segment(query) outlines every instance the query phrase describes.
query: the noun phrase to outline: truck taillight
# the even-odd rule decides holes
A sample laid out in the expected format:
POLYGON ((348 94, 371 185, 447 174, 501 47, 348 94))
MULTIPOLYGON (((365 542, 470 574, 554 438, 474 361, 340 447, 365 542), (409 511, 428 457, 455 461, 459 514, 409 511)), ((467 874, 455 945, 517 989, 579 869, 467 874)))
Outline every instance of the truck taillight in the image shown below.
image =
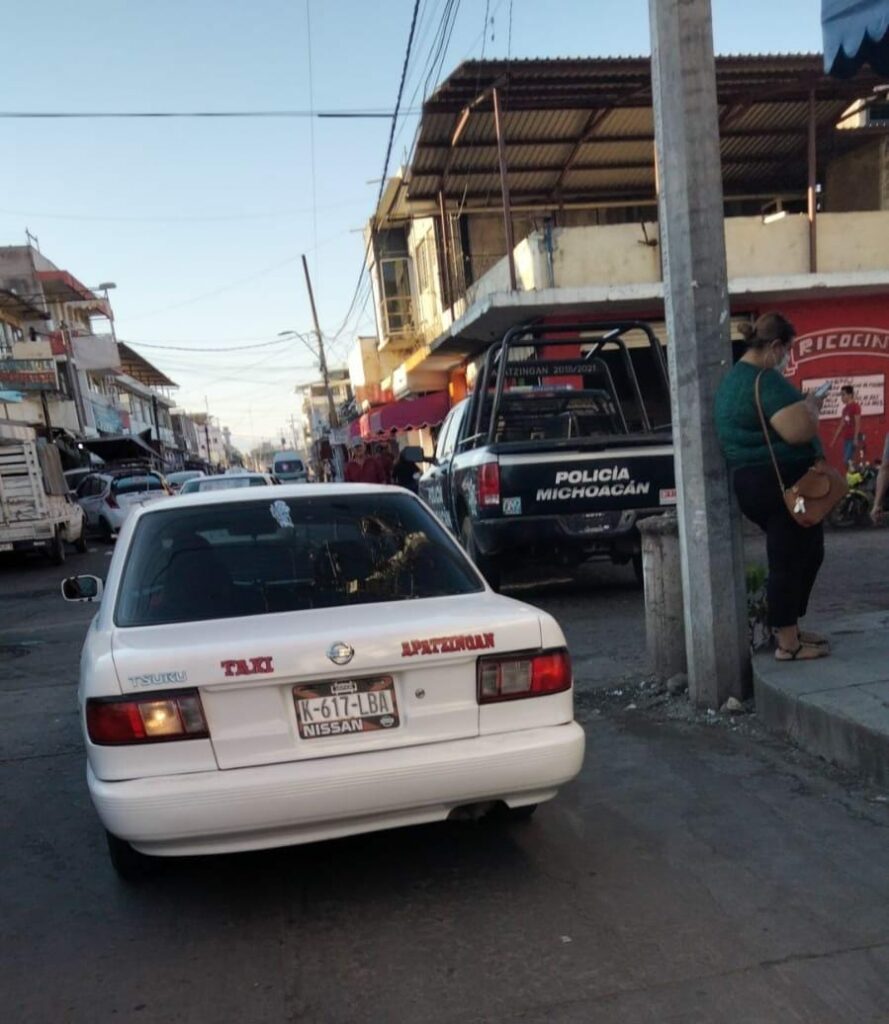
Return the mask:
POLYGON ((572 683, 572 673, 570 656, 566 648, 502 657, 479 658, 477 674, 477 696, 480 704, 547 695, 562 692, 569 689, 572 683))
POLYGON ((479 506, 485 508, 500 506, 500 482, 499 465, 496 461, 480 464, 477 470, 477 496, 479 506))
POLYGON ((87 700, 86 709, 87 732, 91 742, 101 745, 116 745, 188 739, 208 738, 209 734, 198 690, 185 690, 170 694, 154 694, 131 698, 91 698, 87 700))

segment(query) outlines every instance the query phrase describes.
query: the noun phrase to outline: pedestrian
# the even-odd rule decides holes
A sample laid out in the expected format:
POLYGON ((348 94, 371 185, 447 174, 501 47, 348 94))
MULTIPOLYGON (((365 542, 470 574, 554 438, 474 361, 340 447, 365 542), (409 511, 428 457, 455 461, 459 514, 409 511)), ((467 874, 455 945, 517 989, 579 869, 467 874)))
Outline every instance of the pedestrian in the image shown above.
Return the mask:
POLYGON ((374 456, 367 453, 366 446, 361 440, 353 445, 350 458, 345 470, 345 482, 354 483, 362 483, 385 484, 385 480, 383 470, 379 462, 374 456))
POLYGON ((405 488, 416 494, 419 493, 418 479, 419 475, 418 468, 416 463, 406 458, 404 451, 401 451, 397 460, 393 468, 393 483, 397 486, 405 488))
POLYGON ((395 461, 386 443, 381 443, 376 445, 374 454, 381 466, 385 479, 385 483, 391 484, 393 478, 392 474, 395 461))
POLYGON ((748 349, 723 380, 716 396, 715 417, 720 446, 731 470, 734 488, 742 513, 766 534, 768 574, 767 593, 769 620, 776 641, 775 658, 780 661, 811 660, 829 654, 827 640, 817 634, 800 629, 799 621, 806 613, 810 594, 824 557, 823 525, 804 527, 797 523, 784 502, 784 488, 794 485, 823 455, 818 433, 821 400, 814 395, 804 396, 783 375, 796 332, 792 324, 779 313, 769 313, 741 327, 748 349), (765 420, 775 463, 761 421, 765 420), (757 390, 762 413, 757 405, 757 390))
POLYGON ((852 468, 860 440, 861 416, 861 408, 854 395, 854 387, 850 385, 844 385, 841 389, 841 418, 831 443, 831 447, 835 446, 842 433, 843 441, 843 456, 846 469, 852 468))
POLYGON ((876 480, 874 500, 871 515, 874 525, 878 523, 883 514, 885 498, 889 487, 889 433, 886 434, 880 466, 876 480))

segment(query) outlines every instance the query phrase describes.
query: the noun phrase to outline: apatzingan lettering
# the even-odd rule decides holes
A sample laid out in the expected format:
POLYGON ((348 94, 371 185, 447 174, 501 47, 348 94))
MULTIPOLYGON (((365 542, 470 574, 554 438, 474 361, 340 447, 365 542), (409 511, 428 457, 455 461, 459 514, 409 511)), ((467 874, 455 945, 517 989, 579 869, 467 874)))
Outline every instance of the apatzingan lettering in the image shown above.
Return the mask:
POLYGON ((402 642, 402 657, 408 657, 489 649, 495 647, 495 637, 493 633, 448 636, 402 642))
POLYGON ((593 469, 557 471, 554 487, 537 489, 536 502, 562 501, 608 497, 629 497, 649 495, 652 483, 632 480, 628 467, 614 465, 593 469))

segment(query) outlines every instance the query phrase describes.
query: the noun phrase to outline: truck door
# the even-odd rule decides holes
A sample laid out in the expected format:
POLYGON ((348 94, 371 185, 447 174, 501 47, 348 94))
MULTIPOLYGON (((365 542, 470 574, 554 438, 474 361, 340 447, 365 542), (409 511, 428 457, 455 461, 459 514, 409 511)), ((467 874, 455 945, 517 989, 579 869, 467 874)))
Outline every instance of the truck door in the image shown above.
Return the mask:
POLYGON ((451 464, 466 405, 465 401, 454 407, 445 419, 439 436, 435 454, 436 464, 430 467, 420 480, 420 494, 433 510, 442 523, 454 534, 456 529, 451 513, 452 479, 451 464))

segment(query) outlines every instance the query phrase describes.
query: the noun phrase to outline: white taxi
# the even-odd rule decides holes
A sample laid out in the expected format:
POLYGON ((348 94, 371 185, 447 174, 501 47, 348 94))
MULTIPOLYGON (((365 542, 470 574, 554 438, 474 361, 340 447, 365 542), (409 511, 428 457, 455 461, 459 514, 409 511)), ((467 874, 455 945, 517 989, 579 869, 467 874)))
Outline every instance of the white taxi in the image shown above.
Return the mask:
POLYGON ((550 614, 494 593, 425 504, 404 489, 355 484, 248 488, 179 497, 135 510, 123 526, 105 585, 94 577, 73 577, 62 585, 66 599, 102 601, 83 647, 79 692, 91 798, 107 833, 112 862, 122 876, 132 876, 152 862, 146 857, 220 853, 289 845, 490 811, 525 816, 580 772, 585 734, 574 721, 571 665, 563 632, 550 614))

